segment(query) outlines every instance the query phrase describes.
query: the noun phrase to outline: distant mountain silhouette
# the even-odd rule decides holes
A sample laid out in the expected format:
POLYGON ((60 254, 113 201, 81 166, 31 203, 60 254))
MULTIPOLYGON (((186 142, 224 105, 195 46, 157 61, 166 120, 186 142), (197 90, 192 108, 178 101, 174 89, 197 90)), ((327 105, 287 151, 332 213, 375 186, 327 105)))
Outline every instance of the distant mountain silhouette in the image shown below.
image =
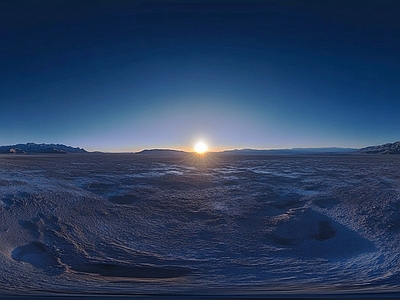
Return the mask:
POLYGON ((396 141, 398 142, 383 144, 384 145, 371 146, 359 149, 358 152, 369 154, 400 154, 400 141, 396 141))
POLYGON ((60 144, 44 144, 29 143, 25 144, 20 144, 4 146, 0 146, 0 153, 28 154, 41 153, 53 153, 57 154, 76 153, 87 153, 87 151, 82 148, 77 148, 60 144))
POLYGON ((187 153, 187 152, 179 150, 165 149, 146 149, 139 152, 134 153, 137 154, 143 154, 160 155, 170 155, 187 153))
POLYGON ((262 155, 285 154, 327 154, 332 153, 330 154, 339 153, 352 153, 357 151, 357 149, 351 148, 325 147, 327 148, 303 148, 281 149, 266 150, 252 149, 241 149, 227 150, 222 152, 228 154, 247 155, 262 155))

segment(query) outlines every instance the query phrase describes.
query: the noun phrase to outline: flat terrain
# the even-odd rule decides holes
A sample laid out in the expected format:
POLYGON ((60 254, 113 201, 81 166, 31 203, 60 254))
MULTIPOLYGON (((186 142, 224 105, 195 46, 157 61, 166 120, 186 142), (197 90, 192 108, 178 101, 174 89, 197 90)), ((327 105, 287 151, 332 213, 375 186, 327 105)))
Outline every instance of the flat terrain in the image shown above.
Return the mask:
POLYGON ((285 292, 298 293, 389 293, 400 290, 400 155, 356 155, 242 156, 210 154, 203 157, 187 154, 157 156, 133 154, 62 154, 56 155, 0 155, 0 289, 4 294, 89 293, 120 294, 173 293, 177 295, 215 294, 254 295, 285 292))

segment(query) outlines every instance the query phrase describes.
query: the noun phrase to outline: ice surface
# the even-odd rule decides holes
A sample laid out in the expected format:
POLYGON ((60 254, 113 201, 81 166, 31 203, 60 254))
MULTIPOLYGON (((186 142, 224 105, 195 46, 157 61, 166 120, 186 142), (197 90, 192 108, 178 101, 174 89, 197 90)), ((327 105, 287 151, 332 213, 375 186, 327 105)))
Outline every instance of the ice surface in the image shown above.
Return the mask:
POLYGON ((254 290, 258 291, 320 289, 349 290, 353 289, 398 290, 400 280, 400 161, 398 156, 306 156, 284 156, 236 157, 211 154, 202 159, 187 155, 169 157, 165 156, 102 154, 79 154, 75 155, 0 156, 0 289, 5 292, 57 292, 98 293, 189 292, 203 290, 254 290))

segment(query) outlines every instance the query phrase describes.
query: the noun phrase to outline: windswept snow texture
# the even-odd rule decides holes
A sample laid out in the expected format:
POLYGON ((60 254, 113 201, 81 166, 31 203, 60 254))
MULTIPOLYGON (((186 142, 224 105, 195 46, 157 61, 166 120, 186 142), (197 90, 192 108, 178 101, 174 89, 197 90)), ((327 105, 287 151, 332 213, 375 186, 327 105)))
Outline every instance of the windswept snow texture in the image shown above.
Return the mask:
POLYGON ((393 156, 361 156, 353 155, 323 156, 228 156, 213 154, 201 158, 187 154, 171 157, 165 156, 114 154, 77 154, 61 156, 0 156, 0 290, 6 293, 130 293, 164 292, 193 293, 200 291, 253 291, 258 292, 302 290, 398 290, 400 282, 400 158, 393 156))

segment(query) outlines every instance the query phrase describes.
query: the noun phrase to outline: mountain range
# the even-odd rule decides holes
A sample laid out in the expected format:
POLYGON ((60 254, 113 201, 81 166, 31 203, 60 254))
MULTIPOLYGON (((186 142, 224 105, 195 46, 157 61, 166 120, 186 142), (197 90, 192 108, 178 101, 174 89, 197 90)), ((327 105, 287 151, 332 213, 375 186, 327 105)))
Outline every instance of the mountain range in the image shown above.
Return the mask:
POLYGON ((400 154, 400 141, 396 141, 398 142, 383 144, 384 145, 371 146, 363 148, 358 150, 358 152, 369 154, 400 154))
POLYGON ((37 154, 48 153, 62 154, 71 153, 87 153, 87 151, 83 148, 67 146, 62 144, 44 144, 29 143, 25 144, 20 144, 4 146, 0 146, 0 153, 5 154, 3 153, 26 154, 30 154, 39 153, 37 154))
POLYGON ((287 149, 265 150, 247 149, 243 149, 227 150, 222 153, 235 154, 257 155, 280 154, 341 154, 351 154, 349 153, 358 154, 400 154, 400 141, 392 143, 388 143, 380 145, 370 146, 363 148, 355 149, 357 148, 341 148, 337 147, 315 148, 297 148, 287 149))

